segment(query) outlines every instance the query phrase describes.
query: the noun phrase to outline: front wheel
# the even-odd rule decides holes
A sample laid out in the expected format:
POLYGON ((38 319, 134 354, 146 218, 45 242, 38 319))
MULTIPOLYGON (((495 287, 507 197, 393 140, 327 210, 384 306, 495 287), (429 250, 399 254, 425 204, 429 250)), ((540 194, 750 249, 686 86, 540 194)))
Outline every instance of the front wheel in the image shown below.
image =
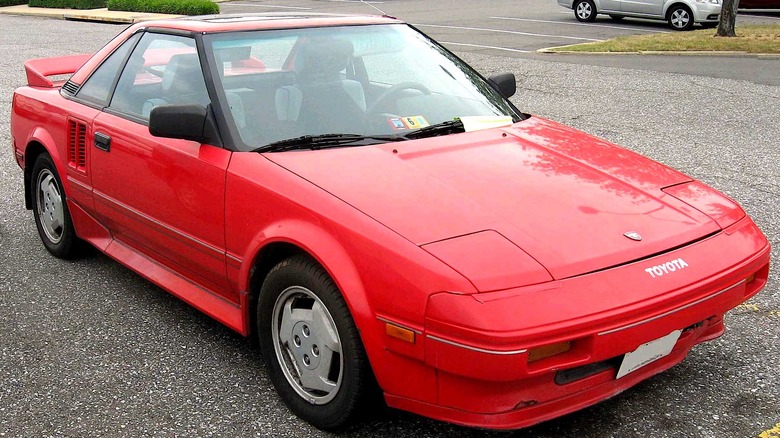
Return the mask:
POLYGON ((294 413, 316 427, 327 430, 337 429, 348 422, 368 396, 367 385, 371 380, 370 368, 356 327, 346 304, 337 287, 320 265, 307 256, 294 256, 278 264, 270 271, 261 288, 257 311, 258 333, 262 355, 274 385, 283 400, 294 413))
POLYGON ((597 13, 596 9, 595 4, 592 0, 577 0, 574 4, 574 8, 575 16, 579 22, 591 22, 595 20, 597 13))
POLYGON ((694 19, 690 9, 683 5, 676 5, 669 11, 668 18, 668 22, 673 30, 681 31, 690 30, 694 24, 694 19))
POLYGON ((84 242, 76 235, 60 179, 51 157, 48 153, 42 153, 35 161, 32 172, 32 205, 36 226, 40 237, 47 250, 56 257, 66 259, 74 258, 82 254, 86 246, 84 242))

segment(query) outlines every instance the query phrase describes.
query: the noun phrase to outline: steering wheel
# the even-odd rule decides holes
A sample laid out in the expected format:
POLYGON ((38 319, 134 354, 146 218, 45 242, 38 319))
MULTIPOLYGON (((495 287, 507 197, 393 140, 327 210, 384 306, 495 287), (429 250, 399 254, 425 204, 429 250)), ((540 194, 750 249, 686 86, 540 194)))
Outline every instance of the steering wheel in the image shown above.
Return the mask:
POLYGON ((430 89, 421 83, 415 82, 404 82, 394 85, 385 91, 367 108, 366 112, 371 115, 374 111, 388 100, 394 99, 398 99, 401 92, 411 89, 419 91, 426 95, 430 95, 431 93, 430 89))

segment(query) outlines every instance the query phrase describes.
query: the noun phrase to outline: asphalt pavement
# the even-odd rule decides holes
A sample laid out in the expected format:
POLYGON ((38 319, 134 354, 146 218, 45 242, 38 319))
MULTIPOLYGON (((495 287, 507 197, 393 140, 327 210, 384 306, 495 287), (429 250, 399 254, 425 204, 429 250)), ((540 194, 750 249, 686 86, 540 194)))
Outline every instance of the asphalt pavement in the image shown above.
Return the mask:
MULTIPOLYGON (((9 123, 12 89, 25 83, 23 61, 29 58, 94 52, 125 26, 0 15, 0 124, 0 182, 0 436, 330 436, 303 423, 286 409, 272 388, 254 345, 98 253, 72 263, 50 257, 39 241, 31 213, 23 209, 22 174, 11 157, 9 123)), ((531 36, 515 34, 499 40, 491 31, 428 27, 423 30, 450 43, 450 47, 484 74, 502 71, 515 71, 519 79, 515 104, 526 112, 553 119, 603 137, 679 169, 727 193, 741 203, 773 243, 772 259, 777 261, 780 242, 780 84, 766 84, 733 72, 716 75, 704 68, 690 73, 638 67, 623 57, 612 57, 609 66, 555 55, 542 55, 462 45, 532 47, 531 36)), ((513 434, 497 434, 457 427, 390 409, 375 413, 343 434, 354 437, 443 437, 460 436, 579 437, 774 437, 780 432, 780 286, 775 263, 766 290, 726 316, 728 330, 722 338, 696 347, 683 363, 601 404, 513 434)), ((535 17, 538 1, 452 1, 473 18, 444 19, 439 3, 427 0, 371 2, 400 16, 391 8, 410 7, 419 15, 403 17, 415 23, 491 29, 498 25, 483 19, 484 15, 526 17, 515 5, 527 5, 528 17, 535 17)), ((317 6, 318 10, 340 11, 367 7, 349 2, 293 0, 272 4, 289 8, 317 6)), ((776 69, 778 61, 748 58, 776 69)), ((589 31, 579 30, 566 35, 591 38, 589 31)), ((724 70, 738 68, 742 61, 724 65, 724 70)), ((639 25, 662 31, 662 26, 639 25)), ((574 20, 561 13, 560 20, 574 20)), ((667 58, 654 57, 661 65, 667 58)))
MULTIPOLYGON (((441 2, 427 0, 386 0, 363 3, 355 0, 276 0, 266 1, 238 0, 220 4, 222 13, 272 12, 317 12, 376 13, 375 7, 413 24, 452 50, 462 53, 473 53, 525 59, 549 60, 551 55, 538 54, 537 50, 550 47, 599 41, 620 36, 673 32, 664 21, 626 19, 618 23, 614 22, 607 16, 598 16, 594 23, 581 23, 576 20, 572 11, 558 6, 555 0, 448 0, 444 8, 441 2)), ((719 56, 591 55, 554 55, 557 63, 618 67, 631 70, 652 71, 743 80, 761 84, 780 86, 780 56, 759 57, 755 56, 719 56)), ((770 13, 756 14, 740 13, 737 18, 737 24, 780 24, 780 11, 770 13)))

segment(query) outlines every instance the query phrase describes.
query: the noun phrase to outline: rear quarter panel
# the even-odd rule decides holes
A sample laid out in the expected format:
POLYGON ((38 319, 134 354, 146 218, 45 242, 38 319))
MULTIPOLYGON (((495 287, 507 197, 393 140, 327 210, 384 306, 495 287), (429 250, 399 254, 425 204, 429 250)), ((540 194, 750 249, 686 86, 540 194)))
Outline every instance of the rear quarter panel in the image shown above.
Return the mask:
POLYGON ((92 207, 91 196, 91 179, 88 172, 69 167, 67 163, 68 121, 73 120, 85 124, 87 128, 85 140, 86 144, 87 163, 89 163, 90 148, 92 137, 89 126, 92 120, 99 111, 68 100, 61 96, 58 88, 45 88, 23 87, 15 91, 11 119, 11 131, 13 142, 18 153, 24 156, 24 160, 20 164, 27 172, 31 171, 36 156, 30 146, 35 143, 39 144, 51 155, 58 173, 63 184, 63 188, 68 198, 89 209, 92 207))

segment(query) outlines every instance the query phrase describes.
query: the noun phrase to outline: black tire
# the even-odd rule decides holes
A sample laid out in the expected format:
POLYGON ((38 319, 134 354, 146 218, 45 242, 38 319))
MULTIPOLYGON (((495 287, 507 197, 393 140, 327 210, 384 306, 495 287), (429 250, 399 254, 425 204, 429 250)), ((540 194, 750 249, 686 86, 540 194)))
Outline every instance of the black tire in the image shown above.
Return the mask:
POLYGON ((624 18, 624 16, 618 15, 612 15, 612 14, 608 16, 614 21, 619 22, 623 20, 624 18))
POLYGON ((684 31, 692 29, 694 25, 694 18, 692 12, 687 6, 681 4, 677 4, 672 6, 668 12, 667 20, 671 28, 678 31, 684 31))
POLYGON ((47 250, 56 257, 64 259, 72 259, 82 255, 88 245, 76 235, 67 204, 62 183, 50 155, 45 152, 38 156, 34 163, 31 178, 31 195, 32 205, 36 226, 40 237, 47 250))
POLYGON ((576 0, 573 6, 575 16, 578 21, 583 22, 591 22, 595 20, 597 15, 597 12, 595 4, 592 0, 576 0))
POLYGON ((257 307, 258 335, 261 352, 272 382, 284 402, 298 416, 318 428, 325 430, 335 430, 348 423, 361 408, 371 403, 373 376, 357 329, 346 304, 337 287, 321 266, 308 256, 298 255, 281 262, 270 271, 262 285, 257 307), (304 378, 316 385, 333 384, 333 388, 319 389, 304 386, 304 378), (293 312, 294 309, 305 309, 301 312, 293 312))

